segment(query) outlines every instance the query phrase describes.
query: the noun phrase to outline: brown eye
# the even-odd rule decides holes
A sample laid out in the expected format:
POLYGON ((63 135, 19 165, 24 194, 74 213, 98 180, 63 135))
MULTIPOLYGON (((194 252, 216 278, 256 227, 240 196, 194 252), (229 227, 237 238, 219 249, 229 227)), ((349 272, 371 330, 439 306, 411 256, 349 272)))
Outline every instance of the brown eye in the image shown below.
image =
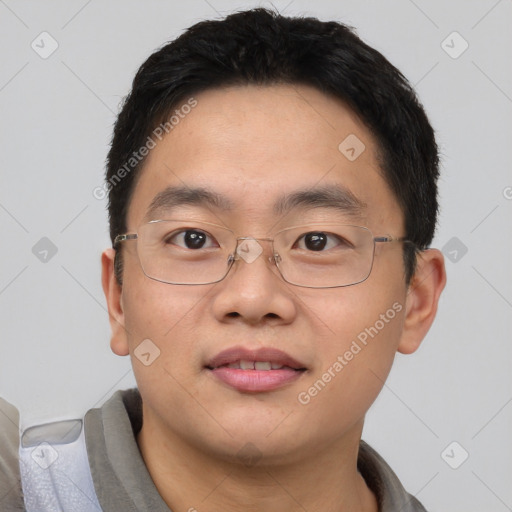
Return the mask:
POLYGON ((214 247, 216 246, 213 239, 208 234, 203 231, 192 229, 184 230, 171 236, 167 239, 167 243, 173 244, 182 247, 182 248, 195 250, 200 249, 214 247))
POLYGON ((327 244, 327 234, 320 232, 310 233, 304 236, 304 246, 309 250, 316 251, 320 251, 324 249, 327 244))
POLYGON ((349 242, 337 235, 327 232, 320 231, 316 232, 311 232, 303 234, 297 241, 295 245, 297 248, 309 251, 322 252, 322 251, 336 248, 338 249, 347 248, 351 246, 349 242))
POLYGON ((184 236, 184 242, 187 248, 196 249, 202 248, 205 244, 207 239, 205 234, 201 232, 197 231, 187 231, 184 236))

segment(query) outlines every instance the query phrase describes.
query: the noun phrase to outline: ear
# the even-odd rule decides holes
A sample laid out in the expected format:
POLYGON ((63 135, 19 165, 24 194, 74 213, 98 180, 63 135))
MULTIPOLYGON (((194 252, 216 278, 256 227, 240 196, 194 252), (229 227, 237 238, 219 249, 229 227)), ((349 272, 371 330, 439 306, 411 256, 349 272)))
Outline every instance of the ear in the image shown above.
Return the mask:
POLYGON ((117 281, 114 270, 115 249, 109 248, 104 251, 101 258, 102 266, 102 284, 107 303, 111 330, 111 349, 116 355, 125 356, 129 354, 129 348, 126 334, 124 313, 122 303, 122 287, 117 281))
POLYGON ((438 249, 429 249, 419 253, 416 270, 408 289, 406 301, 406 308, 403 332, 397 349, 399 353, 410 354, 417 350, 432 324, 436 314, 440 295, 446 284, 446 274, 443 255, 438 249))

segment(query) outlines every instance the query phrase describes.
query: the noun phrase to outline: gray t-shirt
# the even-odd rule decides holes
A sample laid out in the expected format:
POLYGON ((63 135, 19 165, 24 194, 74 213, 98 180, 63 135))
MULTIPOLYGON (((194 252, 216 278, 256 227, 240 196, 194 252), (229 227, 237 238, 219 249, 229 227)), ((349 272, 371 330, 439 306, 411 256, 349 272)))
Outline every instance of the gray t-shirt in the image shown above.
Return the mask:
MULTIPOLYGON (((84 418, 86 446, 94 485, 99 502, 104 512, 171 512, 157 491, 140 453, 135 437, 142 427, 142 400, 137 389, 116 392, 101 408, 92 409, 87 412, 84 418)), ((412 496, 406 492, 397 477, 383 459, 368 445, 361 440, 358 462, 358 469, 369 487, 377 497, 380 512, 426 512, 422 505, 412 496)), ((17 455, 19 441, 18 428, 18 417, 16 409, 0 399, 0 511, 12 512, 24 510, 23 506, 17 455)))

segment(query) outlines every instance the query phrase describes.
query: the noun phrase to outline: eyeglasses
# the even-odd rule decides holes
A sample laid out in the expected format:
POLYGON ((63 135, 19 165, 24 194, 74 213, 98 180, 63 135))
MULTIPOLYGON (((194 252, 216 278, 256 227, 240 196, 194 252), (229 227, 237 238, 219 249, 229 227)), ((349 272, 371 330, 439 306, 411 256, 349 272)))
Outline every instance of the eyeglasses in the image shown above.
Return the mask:
POLYGON ((209 223, 186 220, 155 220, 140 226, 137 233, 120 234, 115 238, 114 245, 115 250, 121 242, 137 240, 137 253, 142 270, 148 278, 164 283, 179 285, 201 285, 217 283, 225 278, 236 261, 241 259, 248 263, 254 262, 265 250, 260 242, 271 243, 271 255, 268 259, 270 263, 275 264, 282 278, 289 284, 309 288, 330 288, 350 286, 365 281, 371 273, 376 243, 409 242, 404 238, 385 236, 375 237, 367 227, 328 223, 319 223, 290 227, 277 232, 272 238, 237 237, 229 228, 209 223))

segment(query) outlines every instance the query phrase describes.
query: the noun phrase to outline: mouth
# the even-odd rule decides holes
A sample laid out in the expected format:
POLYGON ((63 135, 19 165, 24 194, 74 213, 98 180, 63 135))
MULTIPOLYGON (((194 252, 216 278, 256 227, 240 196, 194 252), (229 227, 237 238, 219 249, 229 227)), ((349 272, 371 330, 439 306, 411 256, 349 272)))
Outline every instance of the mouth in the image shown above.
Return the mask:
POLYGON ((230 387, 242 392, 248 392, 252 393, 272 391, 282 387, 300 378, 307 370, 306 366, 282 351, 271 348, 263 348, 256 350, 248 350, 237 346, 220 353, 205 365, 205 369, 210 372, 214 377, 230 387))

